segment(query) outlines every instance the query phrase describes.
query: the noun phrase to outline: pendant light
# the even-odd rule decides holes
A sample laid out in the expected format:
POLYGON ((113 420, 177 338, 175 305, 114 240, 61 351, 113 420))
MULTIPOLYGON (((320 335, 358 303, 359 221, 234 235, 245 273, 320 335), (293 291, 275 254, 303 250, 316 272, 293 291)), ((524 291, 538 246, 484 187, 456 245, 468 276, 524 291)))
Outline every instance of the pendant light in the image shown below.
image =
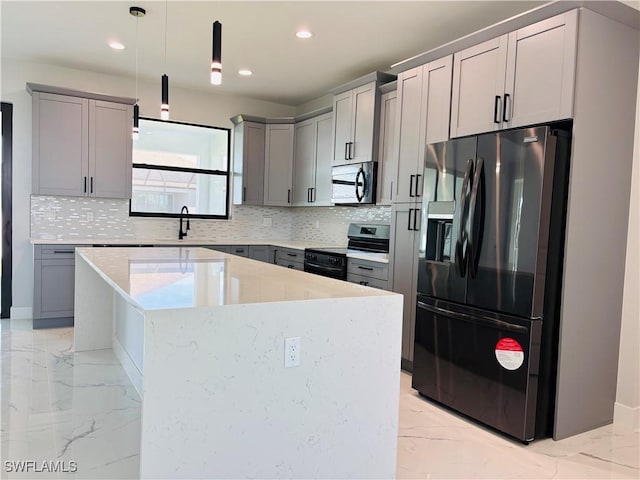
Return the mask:
POLYGON ((220 21, 215 21, 213 24, 213 29, 211 73, 211 84, 216 85, 221 85, 222 81, 221 68, 222 70, 221 57, 221 31, 222 27, 220 21))
MULTIPOLYGON (((168 77, 165 72, 161 78, 161 120, 169 120, 168 77)), ((167 42, 167 0, 165 0, 165 41, 164 58, 165 70, 166 72, 167 42)))
POLYGON ((138 88, 138 19, 144 17, 146 13, 145 9, 135 6, 129 8, 129 13, 136 18, 136 39, 135 62, 135 92, 136 102, 133 108, 133 120, 132 139, 137 140, 139 136, 139 121, 138 88))

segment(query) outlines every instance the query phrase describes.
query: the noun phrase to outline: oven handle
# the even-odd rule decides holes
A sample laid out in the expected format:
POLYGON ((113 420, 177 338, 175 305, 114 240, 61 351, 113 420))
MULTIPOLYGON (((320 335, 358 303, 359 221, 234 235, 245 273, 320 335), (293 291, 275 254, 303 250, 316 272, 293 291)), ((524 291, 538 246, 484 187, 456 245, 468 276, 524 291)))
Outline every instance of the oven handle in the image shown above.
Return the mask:
POLYGON ((337 267, 333 267, 321 265, 314 263, 306 261, 304 263, 305 270, 307 266, 318 271, 341 272, 343 271, 343 268, 337 267))

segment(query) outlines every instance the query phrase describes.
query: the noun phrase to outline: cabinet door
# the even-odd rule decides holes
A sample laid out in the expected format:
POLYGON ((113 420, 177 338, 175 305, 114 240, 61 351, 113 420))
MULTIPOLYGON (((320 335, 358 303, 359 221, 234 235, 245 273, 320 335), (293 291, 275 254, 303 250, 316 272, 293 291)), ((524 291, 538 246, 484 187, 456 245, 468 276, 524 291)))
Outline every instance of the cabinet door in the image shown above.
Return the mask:
POLYGON ((333 128, 333 151, 332 158, 333 164, 338 165, 348 163, 348 152, 349 144, 352 140, 352 113, 353 91, 347 91, 334 97, 333 106, 333 113, 334 117, 333 128))
POLYGON ((501 127, 502 97, 504 92, 507 46, 507 34, 459 52, 454 55, 452 100, 451 113, 451 138, 496 130, 501 127))
POLYGON ((573 116, 573 92, 575 80, 576 47, 577 37, 577 9, 537 23, 510 33, 508 37, 507 82, 505 90, 506 106, 503 113, 504 128, 508 128, 570 118, 573 116))
POLYGON ((264 193, 264 170, 265 148, 265 125, 251 122, 244 122, 243 162, 242 183, 242 203, 252 205, 262 205, 264 193))
POLYGON ((292 124, 269 124, 266 128, 265 161, 264 188, 264 204, 272 206, 287 206, 291 205, 293 158, 293 136, 294 130, 292 124))
POLYGON ((423 67, 417 67, 399 74, 397 82, 398 87, 397 94, 396 133, 397 145, 395 149, 395 157, 398 163, 397 187, 395 194, 395 203, 415 202, 417 199, 416 195, 420 193, 416 191, 417 175, 423 173, 419 167, 423 163, 425 144, 425 128, 426 112, 423 106, 423 67))
POLYGON ((331 206, 332 186, 332 173, 331 150, 331 145, 333 118, 332 114, 329 113, 316 118, 315 165, 315 181, 312 193, 313 206, 331 206))
POLYGON ((249 258, 256 260, 264 262, 269 262, 269 246, 265 245, 249 245, 249 258))
POLYGON ((376 118, 376 95, 377 93, 376 82, 371 83, 357 88, 353 92, 352 114, 353 118, 351 146, 347 149, 350 162, 365 162, 377 160, 377 147, 374 143, 374 138, 375 128, 378 118, 376 118))
POLYGON ((309 205, 311 197, 311 189, 315 180, 315 147, 316 135, 315 131, 317 123, 315 119, 309 119, 295 125, 295 133, 294 144, 295 148, 294 161, 293 206, 304 206, 309 205))
POLYGON ((402 354, 403 364, 413 361, 417 277, 417 246, 418 232, 412 229, 414 215, 419 215, 411 205, 395 205, 392 222, 394 232, 391 249, 393 276, 393 291, 403 294, 403 313, 402 354))
POLYGON ((450 55, 439 60, 431 62, 423 67, 423 74, 424 94, 426 101, 426 144, 448 141, 449 137, 451 102, 451 95, 452 73, 453 56, 450 55))
POLYGON ((32 190, 34 194, 81 196, 85 195, 85 181, 88 176, 88 100, 80 98, 37 92, 33 92, 33 159, 32 190))
POLYGON ((34 260, 34 319, 57 318, 72 317, 74 313, 74 293, 75 263, 74 258, 57 260, 53 259, 34 260))
POLYGON ((390 205, 392 201, 397 175, 397 163, 394 154, 396 128, 395 130, 397 93, 395 90, 381 95, 381 101, 380 120, 379 143, 379 151, 378 188, 376 205, 390 205))
POLYGON ((132 140, 131 136, 132 126, 133 108, 128 105, 93 100, 89 100, 89 180, 88 195, 97 197, 120 198, 127 199, 131 197, 132 179, 132 140))

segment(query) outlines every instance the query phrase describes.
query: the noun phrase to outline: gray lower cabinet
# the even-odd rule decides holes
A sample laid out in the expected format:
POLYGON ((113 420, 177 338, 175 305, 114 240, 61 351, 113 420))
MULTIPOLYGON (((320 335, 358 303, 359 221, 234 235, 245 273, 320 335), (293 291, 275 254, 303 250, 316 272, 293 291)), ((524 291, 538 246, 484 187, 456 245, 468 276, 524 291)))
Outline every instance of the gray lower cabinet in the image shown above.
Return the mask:
POLYGON ((229 250, 230 246, 228 245, 209 245, 211 246, 206 246, 205 248, 221 252, 225 253, 229 253, 229 250))
POLYGON ((349 258, 347 264, 347 281, 367 286, 388 290, 389 286, 388 279, 389 267, 387 263, 377 262, 360 259, 349 258))
POLYGON ((269 245, 250 245, 248 250, 249 254, 249 258, 265 262, 270 262, 269 251, 269 245))
POLYGON ((247 245, 230 245, 228 253, 235 255, 246 257, 249 257, 249 246, 247 245))
POLYGON ((304 251, 295 249, 276 247, 275 252, 275 264, 285 267, 303 271, 304 269, 304 251))
POLYGON ((75 251, 76 245, 35 245, 34 250, 34 291, 33 314, 33 328, 39 328, 73 326, 74 306, 75 251))

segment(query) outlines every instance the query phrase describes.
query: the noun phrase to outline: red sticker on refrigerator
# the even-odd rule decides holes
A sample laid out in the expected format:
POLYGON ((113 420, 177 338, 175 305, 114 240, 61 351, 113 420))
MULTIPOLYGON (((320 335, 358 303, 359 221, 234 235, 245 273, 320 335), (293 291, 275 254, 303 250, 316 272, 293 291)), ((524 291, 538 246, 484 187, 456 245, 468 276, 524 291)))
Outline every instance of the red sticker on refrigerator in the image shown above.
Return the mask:
POLYGON ((516 370, 521 367, 524 361, 524 353, 522 347, 516 340, 507 337, 499 340, 496 345, 495 350, 495 355, 498 362, 502 367, 508 370, 516 370))

